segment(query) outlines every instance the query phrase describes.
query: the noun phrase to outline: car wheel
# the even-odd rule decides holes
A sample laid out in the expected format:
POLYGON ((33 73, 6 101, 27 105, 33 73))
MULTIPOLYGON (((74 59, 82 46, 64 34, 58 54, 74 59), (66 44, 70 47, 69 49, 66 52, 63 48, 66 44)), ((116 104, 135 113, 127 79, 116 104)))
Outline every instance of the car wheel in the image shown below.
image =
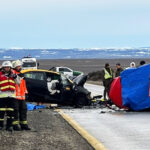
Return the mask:
POLYGON ((77 108, 81 108, 86 105, 87 105, 88 101, 87 103, 87 99, 86 96, 82 95, 78 95, 80 96, 77 96, 75 105, 77 108))

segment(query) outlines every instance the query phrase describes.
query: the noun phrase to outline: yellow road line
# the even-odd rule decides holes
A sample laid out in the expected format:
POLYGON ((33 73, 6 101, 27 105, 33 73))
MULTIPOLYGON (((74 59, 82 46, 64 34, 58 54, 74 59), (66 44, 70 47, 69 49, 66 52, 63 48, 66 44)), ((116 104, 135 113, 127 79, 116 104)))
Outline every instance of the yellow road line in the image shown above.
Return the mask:
POLYGON ((83 128, 75 121, 68 115, 64 113, 61 109, 56 109, 57 112, 71 125, 82 137, 86 139, 89 144, 96 150, 107 150, 102 143, 98 141, 95 137, 92 136, 83 128))

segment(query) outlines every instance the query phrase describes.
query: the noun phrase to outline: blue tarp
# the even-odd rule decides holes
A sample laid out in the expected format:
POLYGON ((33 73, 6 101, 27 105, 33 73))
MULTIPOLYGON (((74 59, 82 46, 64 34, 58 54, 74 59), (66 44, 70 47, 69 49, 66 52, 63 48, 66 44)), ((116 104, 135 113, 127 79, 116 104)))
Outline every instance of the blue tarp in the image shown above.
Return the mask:
POLYGON ((30 110, 39 109, 43 109, 47 107, 44 105, 37 105, 29 103, 27 103, 27 109, 30 110))
POLYGON ((150 98, 149 93, 150 75, 150 64, 148 64, 135 69, 128 69, 122 72, 121 75, 122 94, 122 97, 123 105, 128 107, 134 110, 141 110, 145 109, 150 108, 150 98))

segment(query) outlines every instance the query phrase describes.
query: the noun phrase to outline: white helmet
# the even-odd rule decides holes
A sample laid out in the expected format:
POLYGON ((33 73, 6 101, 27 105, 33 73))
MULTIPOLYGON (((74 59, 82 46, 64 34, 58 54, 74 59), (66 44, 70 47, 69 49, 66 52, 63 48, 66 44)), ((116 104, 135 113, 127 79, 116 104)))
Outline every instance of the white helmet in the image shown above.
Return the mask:
POLYGON ((9 61, 5 61, 2 63, 2 67, 11 67, 12 69, 12 63, 9 61))
POLYGON ((15 68, 19 66, 22 66, 22 62, 19 60, 14 61, 12 63, 12 67, 15 68))

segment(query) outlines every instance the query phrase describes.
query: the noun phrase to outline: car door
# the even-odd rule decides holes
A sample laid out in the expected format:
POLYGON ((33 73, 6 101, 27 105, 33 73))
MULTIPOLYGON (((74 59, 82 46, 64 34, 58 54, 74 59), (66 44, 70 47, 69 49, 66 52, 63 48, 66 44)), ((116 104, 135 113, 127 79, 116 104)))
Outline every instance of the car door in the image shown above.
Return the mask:
POLYGON ((27 88, 29 95, 30 99, 32 99, 32 101, 38 101, 44 99, 44 98, 48 91, 47 86, 46 77, 45 72, 41 72, 37 71, 38 72, 34 71, 30 71, 32 72, 26 72, 24 75, 26 82, 27 88))
POLYGON ((62 84, 61 91, 61 99, 64 104, 72 104, 74 94, 73 87, 73 83, 69 81, 67 77, 62 74, 61 75, 61 86, 62 84))

